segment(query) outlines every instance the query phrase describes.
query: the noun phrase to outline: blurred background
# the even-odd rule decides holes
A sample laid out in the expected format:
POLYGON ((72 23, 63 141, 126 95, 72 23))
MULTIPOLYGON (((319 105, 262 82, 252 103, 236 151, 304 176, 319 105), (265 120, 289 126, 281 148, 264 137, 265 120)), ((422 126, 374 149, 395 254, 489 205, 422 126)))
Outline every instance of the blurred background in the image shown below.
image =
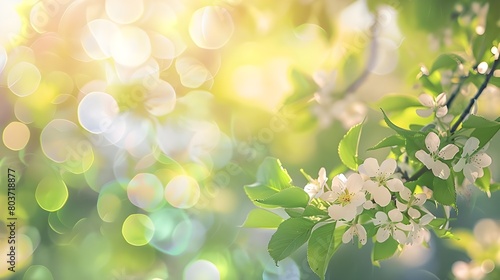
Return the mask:
MULTIPOLYGON (((337 153, 338 142, 349 128, 366 118, 360 145, 360 157, 386 158, 389 150, 365 151, 392 132, 381 126, 380 100, 392 94, 404 94, 410 99, 424 92, 434 94, 456 90, 462 68, 430 73, 434 61, 443 53, 455 53, 466 59, 461 67, 467 71, 493 56, 489 49, 500 40, 500 1, 305 0, 275 1, 251 0, 128 0, 0 0, 0 68, 1 186, 6 191, 8 167, 16 171, 17 261, 15 274, 7 270, 7 191, 0 192, 0 253, 0 278, 10 279, 318 279, 308 266, 304 247, 276 267, 267 253, 267 243, 274 230, 240 228, 248 212, 255 207, 243 192, 243 185, 254 183, 257 167, 267 155, 279 158, 297 186, 304 186, 307 180, 299 173, 301 168, 313 176, 322 167, 335 174, 344 171, 337 153)), ((495 192, 490 196, 473 188, 461 188, 458 204, 459 217, 450 224, 461 238, 452 242, 431 237, 430 248, 407 248, 401 256, 381 263, 381 267, 372 267, 369 244, 361 249, 351 244, 342 246, 332 259, 326 279, 468 279, 495 278, 500 260, 500 196, 495 192)), ((500 90, 490 84, 478 102, 478 114, 492 120, 500 115, 500 90)), ((427 124, 432 120, 417 118, 414 105, 401 101, 388 111, 395 122, 404 127, 411 123, 427 124)), ((462 88, 450 112, 458 116, 478 89, 473 83, 462 88)), ((495 137, 489 147, 493 181, 500 181, 500 135, 495 137)))

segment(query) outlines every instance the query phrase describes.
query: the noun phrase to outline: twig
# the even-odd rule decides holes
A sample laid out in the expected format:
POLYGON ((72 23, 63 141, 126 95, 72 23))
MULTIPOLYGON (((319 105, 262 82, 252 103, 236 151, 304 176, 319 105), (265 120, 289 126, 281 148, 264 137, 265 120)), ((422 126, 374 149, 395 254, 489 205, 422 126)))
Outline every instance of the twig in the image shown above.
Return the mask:
POLYGON ((421 176, 428 170, 426 167, 423 167, 419 170, 412 176, 406 181, 408 182, 415 181, 421 176))
POLYGON ((457 85, 457 87, 452 93, 449 98, 447 103, 446 104, 446 105, 448 109, 449 110, 454 100, 460 91, 462 86, 464 82, 468 76, 460 76, 460 79, 457 85))
POLYGON ((486 77, 484 81, 481 85, 474 97, 471 99, 467 107, 462 113, 458 120, 455 122, 450 131, 451 135, 452 134, 456 131, 458 127, 464 120, 469 113, 472 107, 477 100, 483 92, 487 85, 488 85, 489 81, 493 75, 493 74, 497 67, 500 60, 497 58, 492 65, 490 72, 486 75, 486 77))

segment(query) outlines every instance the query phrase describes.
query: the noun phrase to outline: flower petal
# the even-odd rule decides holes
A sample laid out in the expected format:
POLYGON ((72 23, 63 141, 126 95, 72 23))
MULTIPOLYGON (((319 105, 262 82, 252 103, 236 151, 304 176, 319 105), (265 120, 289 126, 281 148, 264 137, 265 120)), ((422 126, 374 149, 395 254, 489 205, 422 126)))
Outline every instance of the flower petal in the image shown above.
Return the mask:
POLYGON ((332 202, 336 201, 339 196, 339 194, 338 192, 328 191, 326 192, 320 196, 321 199, 328 202, 332 202))
POLYGON ((358 192, 362 189, 364 181, 361 176, 357 173, 352 173, 348 178, 346 184, 346 186, 350 193, 351 192, 358 192))
POLYGON ((390 191, 394 192, 398 192, 404 189, 405 188, 402 181, 400 179, 394 178, 389 180, 388 180, 386 184, 390 191))
POLYGON ((399 192, 399 193, 402 199, 406 201, 407 202, 409 202, 411 198, 412 193, 411 190, 405 187, 399 192))
POLYGON ((418 219, 421 215, 420 211, 416 210, 418 209, 413 208, 409 208, 408 210, 408 214, 410 217, 414 219, 418 219))
POLYGON ((470 183, 474 183, 479 176, 479 170, 481 170, 481 169, 471 164, 466 164, 463 170, 463 173, 466 178, 470 183))
POLYGON ((392 222, 399 222, 403 220, 403 216, 401 212, 397 209, 393 209, 389 211, 388 214, 389 217, 392 222))
POLYGON ((463 148, 463 151, 462 156, 464 157, 468 155, 472 155, 474 151, 475 151, 478 149, 480 142, 476 137, 470 137, 466 142, 463 148))
POLYGON ((350 242, 353 238, 353 232, 354 230, 351 226, 350 229, 349 227, 343 235, 342 238, 342 242, 345 243, 345 244, 350 242))
POLYGON ((447 106, 442 106, 444 107, 439 107, 436 111, 436 117, 441 118, 445 116, 448 112, 448 110, 447 106))
POLYGON ((478 167, 483 168, 488 167, 492 162, 492 160, 490 156, 485 153, 478 153, 471 157, 471 163, 478 167))
POLYGON ((449 160, 451 159, 458 153, 459 149, 456 145, 452 144, 449 144, 447 145, 441 149, 441 150, 438 154, 439 157, 445 160, 449 160))
POLYGON ((417 109, 416 111, 417 115, 419 115, 421 117, 425 118, 430 116, 433 112, 433 110, 431 109, 417 109))
POLYGON ((403 203, 398 200, 396 200, 396 208, 400 211, 406 211, 407 209, 407 205, 403 203))
POLYGON ((358 224, 355 224, 354 227, 356 228, 356 232, 358 237, 359 242, 363 245, 365 245, 367 241, 367 233, 365 229, 362 225, 358 224))
POLYGON ((384 242, 389 238, 390 234, 389 230, 381 227, 382 228, 379 228, 376 234, 376 238, 377 242, 382 243, 384 242))
POLYGON ((423 150, 420 150, 415 153, 415 157, 421 161, 428 169, 431 169, 434 164, 434 161, 430 155, 428 154, 423 150))
POLYGON ((380 211, 375 214, 375 218, 372 221, 374 225, 379 225, 384 224, 388 222, 388 218, 386 213, 381 211, 380 211))
POLYGON ((391 195, 388 189, 382 186, 383 187, 377 187, 373 188, 371 192, 369 191, 372 194, 373 198, 377 204, 383 207, 387 206, 391 200, 391 195))
POLYGON ((463 158, 460 158, 458 162, 453 166, 453 170, 456 172, 457 172, 461 171, 464 167, 466 162, 465 158, 461 157, 463 158))
POLYGON ((440 161, 435 161, 432 167, 431 168, 435 176, 444 180, 445 180, 449 177, 450 173, 450 170, 448 166, 444 163, 440 161))
POLYGON ((342 208, 344 208, 340 205, 334 204, 335 205, 331 205, 328 209, 328 212, 330 217, 335 220, 339 220, 343 218, 342 213, 343 215, 342 208))
POLYGON ((428 224, 433 220, 436 218, 431 214, 427 214, 425 215, 420 219, 420 223, 419 224, 423 226, 427 225, 428 224))
POLYGON ((395 171, 397 167, 397 164, 395 160, 393 159, 387 159, 383 161, 379 168, 378 173, 386 178, 393 174, 395 171))
POLYGON ((433 99, 430 95, 426 94, 421 94, 418 98, 421 104, 427 107, 434 107, 435 103, 433 99))
POLYGON ((426 202, 427 198, 426 194, 422 193, 421 193, 414 195, 414 199, 412 204, 414 205, 421 206, 426 202))
POLYGON ((401 244, 403 244, 405 243, 407 238, 405 233, 401 230, 394 230, 393 234, 393 238, 401 244))
POLYGON ((438 149, 440 144, 440 140, 436 133, 432 132, 430 132, 426 137, 425 139, 425 143, 427 148, 429 152, 434 153, 439 150, 438 149))
POLYGON ((370 177, 374 177, 376 176, 379 169, 379 165, 377 160, 374 158, 369 158, 365 159, 364 163, 359 166, 358 169, 361 173, 365 174, 370 177))
POLYGON ((440 94, 436 97, 436 102, 435 102, 437 106, 445 106, 447 101, 447 98, 445 93, 444 92, 440 94))

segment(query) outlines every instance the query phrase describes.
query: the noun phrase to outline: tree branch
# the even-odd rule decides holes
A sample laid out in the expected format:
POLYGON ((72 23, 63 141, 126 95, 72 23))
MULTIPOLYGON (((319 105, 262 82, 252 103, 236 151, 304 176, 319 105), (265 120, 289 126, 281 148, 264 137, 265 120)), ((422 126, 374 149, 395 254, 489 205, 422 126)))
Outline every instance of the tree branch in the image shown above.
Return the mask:
POLYGON ((489 81, 493 75, 493 74, 497 67, 500 60, 496 59, 493 63, 490 72, 487 74, 485 79, 483 83, 482 83, 474 97, 471 99, 468 105, 459 118, 454 124, 451 129, 450 132, 452 134, 456 131, 459 125, 464 121, 466 117, 469 113, 472 107, 477 100, 483 92, 487 85, 488 85, 489 81))

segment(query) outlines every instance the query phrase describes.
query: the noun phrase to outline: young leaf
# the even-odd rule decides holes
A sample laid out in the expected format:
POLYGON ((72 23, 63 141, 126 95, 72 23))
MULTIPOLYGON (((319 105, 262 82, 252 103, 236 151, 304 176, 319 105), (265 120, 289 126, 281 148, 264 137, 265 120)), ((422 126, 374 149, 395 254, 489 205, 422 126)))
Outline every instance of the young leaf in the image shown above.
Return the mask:
POLYGON ((480 149, 494 137, 500 128, 500 124, 499 119, 493 121, 477 116, 473 115, 469 115, 468 119, 462 124, 462 128, 475 128, 471 134, 471 137, 476 137, 480 142, 478 149, 480 149))
POLYGON ((277 230, 272 236, 268 246, 268 251, 270 255, 277 264, 280 261, 289 256, 305 243, 309 238, 311 234, 312 228, 316 222, 303 218, 290 218, 290 219, 283 221, 279 226, 277 230))
POLYGON ((315 206, 311 205, 308 205, 305 209, 303 213, 304 218, 305 217, 310 216, 318 216, 327 215, 329 214, 325 211, 320 209, 315 206))
POLYGON ((336 223, 329 223, 317 228, 313 231, 308 243, 307 253, 307 257, 309 265, 315 274, 319 276, 321 280, 324 280, 328 265, 333 255, 339 247, 341 243, 342 233, 335 230, 336 223))
POLYGON ((372 259, 374 262, 392 257, 397 250, 398 248, 399 243, 391 237, 389 237, 384 243, 375 242, 374 245, 372 253, 372 259))
MULTIPOLYGON (((281 164, 279 160, 275 158, 267 157, 259 167, 257 174, 257 182, 251 185, 248 185, 244 187, 246 195, 253 201, 265 199, 279 192, 284 189, 292 187, 291 183, 291 179, 286 170, 282 168, 281 164)), ((255 202, 253 202, 258 206, 263 206, 255 202)))
POLYGON ((272 212, 260 208, 256 208, 251 210, 242 226, 240 227, 251 228, 276 228, 280 225, 283 220, 282 217, 272 212))
POLYGON ((401 136, 399 134, 395 134, 395 135, 388 136, 372 147, 367 150, 374 150, 386 147, 400 146, 404 146, 405 142, 405 139, 401 136))
POLYGON ((461 64, 465 61, 463 58, 455 54, 441 54, 436 60, 433 64, 431 68, 430 73, 431 73, 439 69, 449 69, 454 70, 461 64))
POLYGON ((264 199, 257 200, 260 204, 273 206, 277 206, 285 208, 289 208, 306 207, 308 203, 310 198, 308 194, 302 189, 297 187, 290 187, 268 197, 264 199))
POLYGON ((362 127, 363 122, 352 127, 345 135, 339 144, 338 149, 339 156, 344 165, 353 170, 356 170, 358 166, 358 148, 362 127))
POLYGON ((487 167, 483 169, 484 173, 484 175, 476 180, 476 182, 475 182, 478 188, 487 193, 488 196, 491 196, 490 188, 491 184, 491 173, 489 167, 487 167))
POLYGON ((290 218, 295 218, 302 217, 303 215, 304 209, 302 208, 288 208, 284 209, 287 214, 288 214, 290 218))
POLYGON ((414 136, 416 132, 414 131, 404 129, 396 125, 389 119, 384 110, 381 109, 382 112, 384 117, 384 120, 388 126, 400 135, 407 139, 412 137, 414 136))
POLYGON ((453 174, 451 174, 447 180, 443 180, 439 178, 435 177, 433 181, 433 196, 436 201, 444 205, 454 205, 456 202, 456 193, 453 174))

